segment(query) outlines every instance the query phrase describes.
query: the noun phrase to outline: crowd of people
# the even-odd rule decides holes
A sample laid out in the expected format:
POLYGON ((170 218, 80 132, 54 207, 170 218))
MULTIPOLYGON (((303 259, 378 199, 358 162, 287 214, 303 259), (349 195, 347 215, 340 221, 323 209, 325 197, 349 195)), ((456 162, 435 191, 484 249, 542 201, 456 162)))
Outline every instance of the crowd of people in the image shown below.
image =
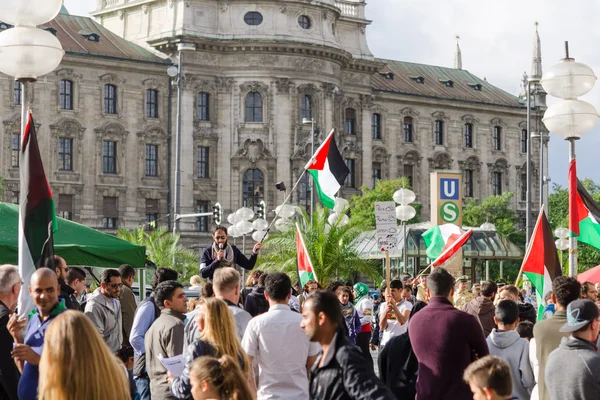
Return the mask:
MULTIPOLYGON (((210 279, 191 278, 192 289, 201 292, 198 299, 188 299, 176 270, 158 267, 152 278, 152 293, 139 304, 133 290, 135 270, 129 265, 103 270, 98 288, 83 298, 87 276, 81 268, 68 266, 64 259, 55 256, 52 268, 39 268, 30 279, 29 291, 36 308, 27 317, 15 311, 22 282, 16 266, 0 265, 0 400, 130 399, 315 399, 420 399, 524 399, 559 400, 596 398, 600 392, 600 357, 597 353, 600 316, 595 285, 560 276, 555 279, 540 322, 535 308, 517 287, 485 281, 469 290, 467 276, 456 279, 442 267, 416 279, 394 278, 375 295, 365 283, 330 282, 324 290, 316 280, 293 285, 288 274, 253 270, 245 283, 233 265, 210 262, 210 279), (378 354, 377 369, 373 364, 372 351, 378 354)), ((226 230, 215 231, 215 241, 223 246, 212 247, 216 257, 242 257, 226 242, 226 230)))

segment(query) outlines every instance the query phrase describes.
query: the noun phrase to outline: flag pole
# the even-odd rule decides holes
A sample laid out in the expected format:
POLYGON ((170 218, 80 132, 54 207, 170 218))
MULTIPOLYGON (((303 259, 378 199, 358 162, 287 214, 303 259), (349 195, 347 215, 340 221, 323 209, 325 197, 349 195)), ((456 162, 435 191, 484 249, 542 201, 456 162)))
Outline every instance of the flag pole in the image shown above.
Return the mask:
POLYGON ((259 243, 262 243, 265 239, 277 218, 282 210, 284 205, 288 202, 292 195, 294 191, 300 182, 306 172, 306 168, 305 168, 300 176, 287 195, 280 207, 275 216, 270 223, 263 236, 259 243))
MULTIPOLYGON (((519 281, 521 278, 523 271, 524 263, 523 261, 519 271, 519 272, 515 281, 514 287, 515 286, 517 286, 519 281)), ((529 254, 532 244, 532 240, 529 240, 525 255, 523 260, 527 259, 527 255, 529 254)), ((544 209, 544 205, 543 203, 540 209, 534 230, 537 230, 537 221, 539 221, 539 218, 544 209)), ((536 233, 534 231, 532 234, 533 237, 533 233, 536 233)))

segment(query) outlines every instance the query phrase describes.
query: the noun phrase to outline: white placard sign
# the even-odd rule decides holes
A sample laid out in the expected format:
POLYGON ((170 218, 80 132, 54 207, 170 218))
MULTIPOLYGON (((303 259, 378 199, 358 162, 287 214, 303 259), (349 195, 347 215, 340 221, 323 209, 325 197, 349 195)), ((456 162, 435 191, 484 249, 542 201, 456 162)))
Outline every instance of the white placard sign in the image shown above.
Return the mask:
POLYGON ((396 204, 392 201, 388 202, 375 202, 374 205, 375 209, 376 231, 375 238, 378 244, 378 248, 382 251, 390 250, 395 248, 397 244, 397 240, 398 228, 395 210, 396 204))

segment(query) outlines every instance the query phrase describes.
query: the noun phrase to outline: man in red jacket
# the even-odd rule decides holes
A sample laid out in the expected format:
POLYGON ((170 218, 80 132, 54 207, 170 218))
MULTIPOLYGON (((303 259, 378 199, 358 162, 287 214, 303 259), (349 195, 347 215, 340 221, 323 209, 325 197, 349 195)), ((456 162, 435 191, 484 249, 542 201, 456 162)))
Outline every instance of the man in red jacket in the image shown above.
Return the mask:
POLYGON ((451 300, 453 296, 454 279, 445 268, 437 268, 427 278, 427 295, 429 299, 429 305, 410 319, 408 330, 413 350, 418 360, 417 400, 440 400, 444 399, 461 400, 472 400, 472 395, 468 385, 462 380, 463 372, 472 361, 488 355, 489 351, 480 325, 475 317, 453 307, 451 300))

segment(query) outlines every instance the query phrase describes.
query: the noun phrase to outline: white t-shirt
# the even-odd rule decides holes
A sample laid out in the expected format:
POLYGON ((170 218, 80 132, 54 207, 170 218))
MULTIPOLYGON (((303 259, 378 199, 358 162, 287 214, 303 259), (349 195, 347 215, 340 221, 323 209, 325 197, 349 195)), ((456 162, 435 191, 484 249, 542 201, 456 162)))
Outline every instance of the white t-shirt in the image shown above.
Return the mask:
MULTIPOLYGON (((381 346, 385 346, 388 340, 393 337, 398 336, 406 332, 408 328, 408 320, 405 324, 401 324, 396 320, 396 316, 392 310, 388 315, 387 322, 387 327, 383 332, 383 336, 381 342, 381 346)), ((412 305, 409 301, 401 300, 397 305, 400 313, 402 314, 406 311, 412 311, 412 305)), ((379 308, 379 312, 380 320, 381 321, 385 313, 386 307, 387 306, 386 302, 382 302, 379 308)))
POLYGON ((247 326, 241 345, 248 355, 258 359, 259 367, 259 383, 257 395, 257 400, 274 399, 297 400, 305 400, 309 398, 309 384, 306 367, 307 358, 318 354, 322 348, 315 342, 310 342, 300 325, 302 317, 299 313, 290 310, 288 305, 275 305, 270 307, 269 311, 252 319, 247 326))

